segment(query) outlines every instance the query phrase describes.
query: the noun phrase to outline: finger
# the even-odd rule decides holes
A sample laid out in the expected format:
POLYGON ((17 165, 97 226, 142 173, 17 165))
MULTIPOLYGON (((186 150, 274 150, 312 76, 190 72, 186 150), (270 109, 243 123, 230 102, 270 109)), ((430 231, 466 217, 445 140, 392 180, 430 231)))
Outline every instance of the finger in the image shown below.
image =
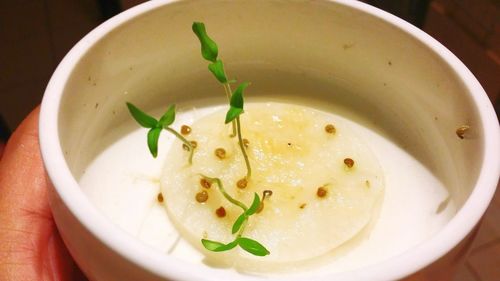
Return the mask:
POLYGON ((11 137, 5 148, 4 154, 0 162, 0 280, 71 280, 74 266, 57 232, 48 203, 48 196, 47 192, 48 184, 40 155, 38 137, 38 121, 39 109, 37 108, 27 117, 11 137))

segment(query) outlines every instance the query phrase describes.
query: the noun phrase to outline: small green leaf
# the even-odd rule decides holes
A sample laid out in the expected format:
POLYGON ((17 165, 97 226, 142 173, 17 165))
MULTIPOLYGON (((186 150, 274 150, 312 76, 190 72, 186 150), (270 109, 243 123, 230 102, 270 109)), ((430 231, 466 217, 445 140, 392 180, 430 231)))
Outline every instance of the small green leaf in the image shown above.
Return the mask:
POLYGON ((158 122, 157 120, 150 116, 145 113, 132 104, 128 102, 126 104, 132 116, 142 127, 149 128, 153 128, 157 126, 158 122))
POLYGON ((235 234, 240 229, 242 225, 248 217, 245 213, 242 213, 237 219, 233 225, 232 228, 232 234, 235 234))
POLYGON ((201 45, 201 52, 203 57, 207 60, 214 62, 216 62, 216 61, 218 54, 218 48, 216 43, 207 35, 204 23, 198 22, 194 22, 192 26, 192 29, 200 41, 201 45))
POLYGON ((245 212, 247 216, 251 216, 252 215, 257 211, 259 207, 261 202, 259 197, 257 193, 254 193, 254 199, 252 203, 252 204, 249 209, 245 212))
POLYGON ((158 123, 158 126, 161 127, 166 127, 172 124, 175 120, 175 103, 174 105, 170 105, 166 112, 165 113, 160 119, 158 123))
POLYGON ((226 251, 230 250, 234 248, 238 245, 238 242, 236 241, 232 241, 234 242, 231 242, 214 250, 216 252, 226 251))
POLYGON ((205 239, 201 239, 201 241, 203 245, 207 250, 214 251, 218 248, 224 246, 225 246, 225 244, 215 241, 213 241, 205 239))
POLYGON ((230 101, 230 106, 233 107, 243 109, 244 105, 243 92, 250 84, 249 82, 244 82, 239 85, 232 95, 230 101))
POLYGON ((221 83, 226 83, 227 81, 227 79, 225 75, 223 62, 221 60, 217 60, 217 61, 208 65, 208 69, 213 73, 217 80, 221 83))
POLYGON ((241 237, 236 240, 240 246, 242 248, 246 251, 254 255, 259 256, 265 256, 270 254, 270 253, 263 245, 256 241, 252 239, 243 237, 241 237))
POLYGON ((153 128, 151 129, 150 129, 147 136, 148 146, 151 153, 154 158, 158 157, 157 156, 158 150, 158 142, 160 134, 162 130, 162 128, 153 128))
POLYGON ((238 245, 238 243, 236 240, 227 244, 225 244, 215 241, 213 241, 205 239, 201 239, 201 241, 204 247, 208 250, 216 252, 227 251, 231 249, 232 249, 238 245))
POLYGON ((233 94, 232 95, 230 101, 230 108, 227 113, 226 116, 225 122, 226 124, 230 122, 236 118, 243 113, 244 102, 243 95, 243 90, 251 84, 247 82, 243 82, 245 83, 240 84, 233 94))
POLYGON ((234 120, 235 119, 240 115, 243 113, 243 109, 238 108, 230 107, 226 115, 225 123, 227 124, 234 120))

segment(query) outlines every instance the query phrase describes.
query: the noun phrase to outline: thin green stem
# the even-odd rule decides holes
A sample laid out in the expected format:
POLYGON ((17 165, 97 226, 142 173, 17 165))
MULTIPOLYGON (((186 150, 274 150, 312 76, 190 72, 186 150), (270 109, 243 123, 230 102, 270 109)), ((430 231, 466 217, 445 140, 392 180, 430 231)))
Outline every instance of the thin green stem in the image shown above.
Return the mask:
POLYGON ((246 150, 243 143, 241 131, 240 117, 238 116, 236 119, 236 123, 238 139, 239 145, 245 160, 245 162, 247 169, 247 174, 246 178, 248 182, 249 181, 251 176, 251 168, 248 156, 247 155, 246 150))
POLYGON ((193 155, 194 153, 194 149, 192 145, 189 141, 176 131, 173 129, 169 127, 167 127, 163 128, 173 134, 179 139, 187 146, 188 146, 190 153, 189 160, 189 164, 192 164, 193 155))
POLYGON ((238 232, 238 233, 236 237, 236 239, 240 238, 242 235, 248 222, 249 218, 248 215, 245 220, 242 224, 239 231, 238 232))
MULTIPOLYGON (((227 82, 223 84, 226 94, 229 102, 230 100, 232 95, 232 91, 229 83, 227 82)), ((236 135, 236 124, 234 120, 231 122, 232 126, 232 135, 231 133, 230 137, 235 137, 236 135)))
POLYGON ((227 98, 228 98, 228 102, 230 101, 232 94, 232 90, 230 85, 229 82, 227 82, 222 84, 224 88, 227 98))
POLYGON ((218 186, 219 190, 223 195, 226 199, 235 205, 238 206, 243 209, 244 213, 248 208, 245 204, 238 200, 230 196, 225 190, 223 186, 222 181, 218 178, 213 178, 203 175, 201 175, 201 176, 210 181, 215 182, 218 186))

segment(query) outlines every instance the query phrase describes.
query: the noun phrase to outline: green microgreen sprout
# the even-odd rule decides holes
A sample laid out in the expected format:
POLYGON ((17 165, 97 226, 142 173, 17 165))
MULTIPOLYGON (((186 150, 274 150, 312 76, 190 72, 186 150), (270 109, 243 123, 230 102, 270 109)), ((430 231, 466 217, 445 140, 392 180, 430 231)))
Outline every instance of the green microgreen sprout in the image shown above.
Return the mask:
POLYGON ((241 129, 240 115, 244 113, 244 105, 243 90, 251 84, 247 82, 243 82, 245 83, 240 84, 232 95, 230 101, 230 107, 226 115, 225 122, 226 124, 235 120, 236 120, 236 124, 238 140, 239 145, 245 160, 247 171, 246 179, 249 180, 251 176, 251 168, 248 156, 245 147, 242 136, 241 129))
MULTIPOLYGON (((236 82, 232 80, 228 81, 222 60, 218 58, 218 48, 216 43, 208 36, 204 23, 198 22, 193 22, 192 29, 198 38, 201 44, 201 51, 203 58, 209 61, 208 69, 223 86, 227 97, 229 101, 230 107, 226 115, 225 124, 232 123, 232 132, 231 137, 238 136, 238 142, 244 158, 247 171, 246 177, 242 179, 238 182, 238 187, 245 187, 251 176, 251 169, 250 162, 245 147, 241 131, 241 125, 240 116, 244 111, 244 103, 243 92, 249 84, 248 82, 243 83, 238 86, 233 94, 230 84, 236 82)), ((204 176, 205 179, 217 183, 220 191, 227 200, 243 209, 243 213, 237 219, 233 225, 232 232, 234 234, 238 233, 234 241, 224 244, 219 242, 202 239, 202 243, 206 249, 217 252, 230 250, 238 245, 245 250, 255 255, 262 256, 269 254, 269 251, 259 243, 249 238, 242 237, 243 231, 250 216, 256 213, 261 204, 260 199, 255 193, 254 201, 249 209, 241 202, 230 196, 224 189, 221 181, 217 178, 211 178, 204 176)))
MULTIPOLYGON (((228 101, 230 100, 232 93, 230 84, 236 82, 233 80, 228 81, 227 76, 224 69, 224 65, 222 60, 218 59, 218 48, 216 43, 208 36, 204 23, 198 22, 194 22, 192 25, 192 29, 195 34, 198 38, 200 42, 201 46, 201 51, 203 58, 211 62, 208 66, 209 71, 212 72, 216 79, 223 85, 228 101)), ((236 137, 236 123, 234 120, 232 123, 232 132, 231 137, 236 137)))
POLYGON ((208 36, 204 23, 198 22, 194 22, 192 26, 192 30, 198 38, 201 44, 201 52, 203 57, 210 62, 208 69, 223 86, 227 97, 230 103, 230 108, 227 113, 225 123, 231 122, 232 126, 232 132, 231 137, 238 136, 238 140, 240 148, 244 157, 247 170, 246 180, 249 181, 251 174, 251 167, 244 145, 242 138, 240 120, 239 116, 243 113, 243 90, 250 84, 247 82, 240 84, 234 93, 232 92, 230 84, 235 81, 228 81, 222 60, 218 59, 218 48, 216 43, 208 36))
MULTIPOLYGON (((244 105, 243 92, 249 84, 248 82, 240 84, 233 94, 230 84, 235 83, 235 80, 228 80, 222 60, 218 59, 218 49, 217 45, 207 34, 204 24, 199 22, 193 22, 192 29, 201 43, 201 53, 204 59, 209 61, 208 69, 223 86, 229 102, 230 107, 226 115, 225 124, 232 123, 232 133, 230 137, 238 136, 238 142, 244 158, 247 170, 247 175, 237 183, 240 188, 240 184, 245 187, 251 175, 251 169, 249 159, 245 149, 248 144, 248 140, 242 138, 240 116, 244 111, 244 105)), ((271 254, 262 244, 248 237, 243 237, 243 233, 250 217, 258 212, 261 207, 262 201, 255 192, 252 204, 248 207, 243 203, 229 195, 224 188, 222 182, 219 178, 213 178, 202 175, 204 181, 203 186, 209 188, 212 183, 216 183, 221 194, 231 203, 242 209, 242 214, 237 218, 232 227, 232 234, 236 235, 233 241, 226 244, 219 242, 205 239, 201 239, 203 246, 208 250, 216 252, 227 251, 239 246, 244 250, 256 256, 265 256, 271 254)), ((132 104, 127 102, 127 106, 132 116, 141 126, 149 129, 147 137, 148 148, 155 159, 158 153, 158 141, 162 130, 168 131, 181 140, 190 151, 189 164, 192 164, 192 160, 196 142, 191 142, 186 139, 179 133, 170 127, 175 120, 175 105, 170 105, 164 115, 158 120, 145 113, 132 104)), ((202 191, 200 197, 196 198, 199 203, 204 202, 208 199, 206 191, 202 191)), ((190 131, 185 128, 184 133, 188 134, 190 131)))
POLYGON ((257 193, 254 193, 254 198, 250 208, 240 201, 234 198, 225 191, 222 182, 219 178, 213 178, 203 175, 201 175, 205 180, 211 183, 216 183, 220 192, 228 201, 242 209, 243 213, 237 218, 232 227, 232 233, 237 235, 233 241, 226 244, 216 241, 201 239, 202 245, 208 250, 216 252, 228 251, 239 245, 244 250, 256 256, 265 256, 271 253, 263 246, 263 245, 256 241, 247 237, 243 237, 243 233, 250 217, 256 213, 261 203, 261 201, 257 193))
POLYGON ((192 144, 176 131, 169 126, 174 123, 175 119, 175 105, 170 105, 167 110, 159 120, 157 120, 151 116, 145 113, 131 103, 127 102, 126 104, 130 113, 135 120, 143 127, 149 129, 147 136, 147 142, 150 152, 155 159, 158 154, 158 142, 160 134, 163 129, 171 133, 179 139, 188 147, 190 152, 189 159, 189 164, 192 164, 192 160, 194 151, 192 144))

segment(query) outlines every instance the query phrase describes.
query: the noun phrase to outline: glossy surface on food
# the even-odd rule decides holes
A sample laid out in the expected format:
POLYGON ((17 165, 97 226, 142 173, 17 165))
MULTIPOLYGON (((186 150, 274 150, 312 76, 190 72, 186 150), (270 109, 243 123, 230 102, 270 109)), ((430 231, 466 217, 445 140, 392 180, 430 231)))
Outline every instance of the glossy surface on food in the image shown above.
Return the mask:
POLYGON ((165 198, 164 203, 171 219, 185 239, 210 255, 235 263, 250 259, 258 263, 285 263, 311 259, 329 252, 353 238, 378 214, 378 207, 384 191, 383 173, 375 157, 369 149, 342 121, 322 112, 305 107, 275 103, 254 103, 246 106, 246 111, 241 117, 243 137, 248 140, 247 150, 252 168, 252 176, 246 188, 242 189, 236 186, 237 181, 246 175, 245 163, 236 138, 229 137, 231 125, 224 125, 225 110, 218 111, 191 124, 192 130, 187 139, 197 141, 192 167, 187 162, 187 153, 176 140, 168 154, 161 181, 161 188, 165 198), (249 206, 256 191, 262 198, 263 190, 271 190, 274 194, 264 200, 264 209, 258 214, 252 216, 244 232, 244 236, 257 240, 268 248, 271 254, 263 258, 256 258, 238 249, 223 254, 219 253, 214 254, 202 249, 200 239, 205 238, 228 243, 234 239, 231 230, 232 224, 241 213, 241 209, 225 200, 214 184, 208 189, 200 184, 201 174, 211 177, 219 177, 228 193, 249 206), (196 194, 203 191, 208 192, 208 200, 202 204, 196 201, 196 194), (216 215, 216 210, 222 206, 227 213, 222 219, 216 215), (215 151, 222 147, 226 153, 224 158, 217 157, 215 151), (352 159, 354 164, 350 169, 345 162, 346 157, 352 159))

